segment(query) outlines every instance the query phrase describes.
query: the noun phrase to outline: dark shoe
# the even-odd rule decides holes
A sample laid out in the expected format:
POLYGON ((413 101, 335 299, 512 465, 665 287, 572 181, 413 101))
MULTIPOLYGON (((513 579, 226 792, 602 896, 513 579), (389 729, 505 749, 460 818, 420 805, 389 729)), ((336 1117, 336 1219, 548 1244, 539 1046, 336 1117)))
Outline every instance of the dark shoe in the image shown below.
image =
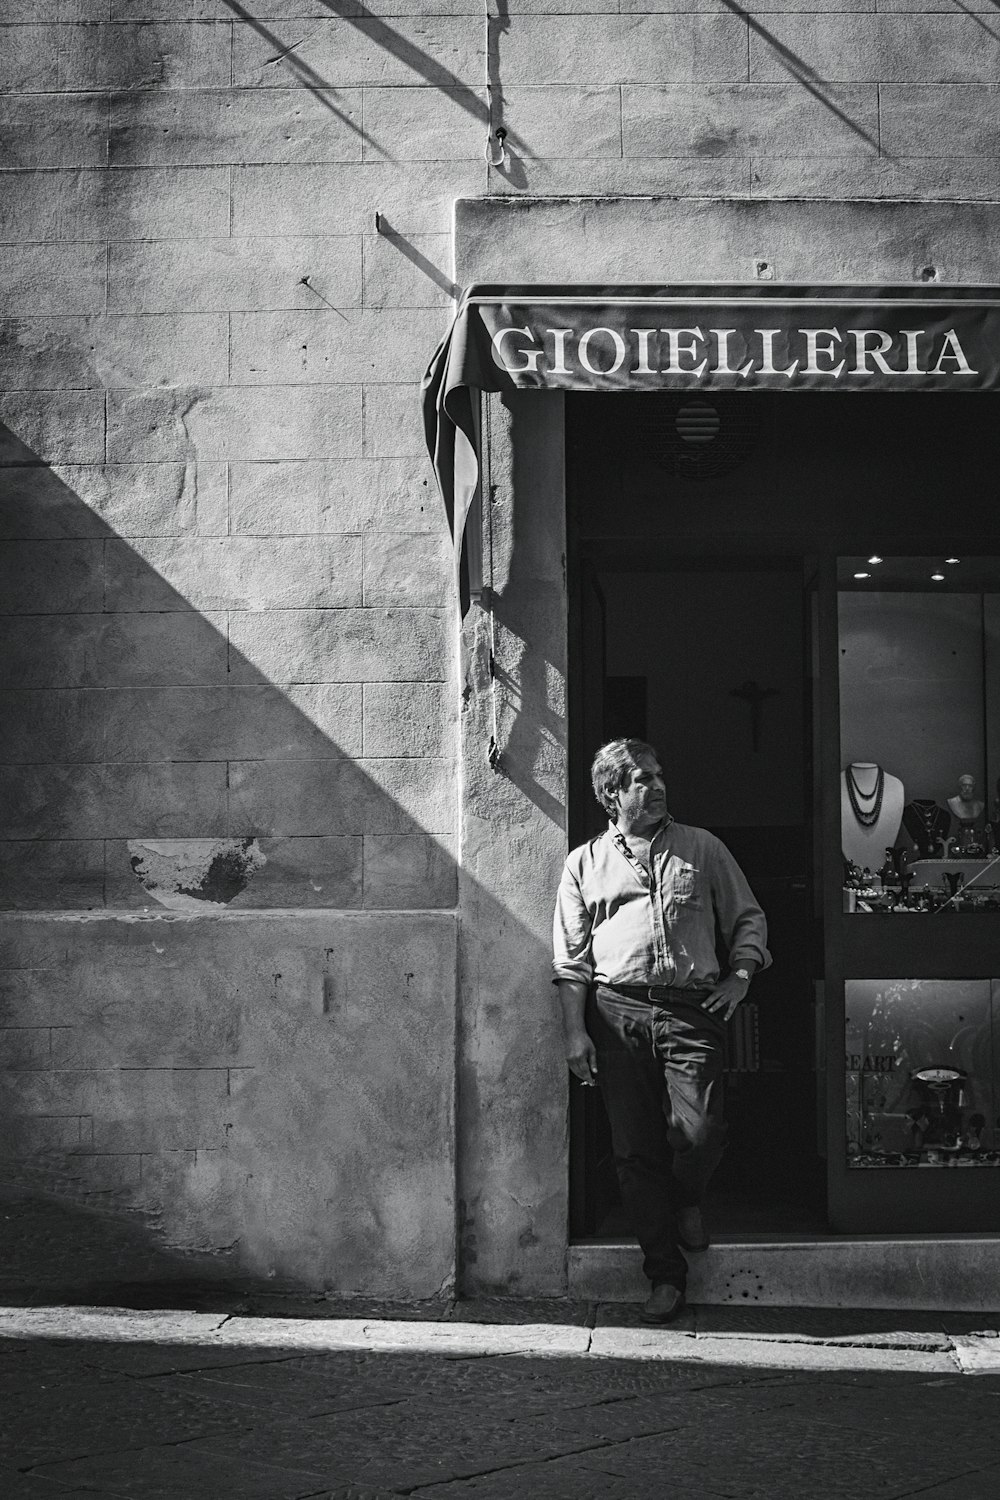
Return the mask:
POLYGON ((684 1293, 678 1288, 668 1283, 658 1283, 641 1310, 640 1317, 643 1322, 649 1324, 667 1324, 674 1321, 683 1311, 685 1306, 684 1293))
POLYGON ((684 1249, 695 1252, 705 1250, 709 1247, 710 1239, 700 1207, 696 1205, 679 1208, 675 1216, 677 1239, 684 1249))

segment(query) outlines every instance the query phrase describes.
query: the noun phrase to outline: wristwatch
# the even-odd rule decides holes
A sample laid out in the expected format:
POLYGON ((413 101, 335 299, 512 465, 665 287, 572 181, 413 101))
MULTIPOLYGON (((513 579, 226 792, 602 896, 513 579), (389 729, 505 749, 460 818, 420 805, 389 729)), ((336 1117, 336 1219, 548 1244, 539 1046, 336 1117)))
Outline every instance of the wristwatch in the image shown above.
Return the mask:
POLYGON ((738 968, 733 971, 734 975, 739 978, 744 982, 748 984, 750 983, 752 977, 749 971, 744 968, 738 968))

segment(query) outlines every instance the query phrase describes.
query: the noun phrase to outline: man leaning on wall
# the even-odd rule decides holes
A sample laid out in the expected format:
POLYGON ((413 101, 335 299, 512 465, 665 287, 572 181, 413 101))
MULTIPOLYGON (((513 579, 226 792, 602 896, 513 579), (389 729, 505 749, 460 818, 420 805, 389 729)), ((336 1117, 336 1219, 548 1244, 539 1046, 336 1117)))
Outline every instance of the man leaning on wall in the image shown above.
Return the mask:
POLYGON ((643 1269, 653 1288, 641 1314, 646 1323, 669 1323, 683 1311, 688 1267, 683 1250, 700 1251, 709 1245, 700 1202, 723 1151, 726 1129, 721 1113, 726 1023, 747 995, 754 973, 769 965, 765 919, 743 874, 725 845, 707 830, 677 823, 668 812, 663 774, 655 749, 640 739, 614 740, 597 751, 591 772, 595 796, 609 816, 608 830, 569 853, 559 885, 554 921, 554 971, 559 990, 567 1060, 572 1073, 587 1086, 599 1084, 610 1121, 615 1162, 624 1202, 644 1255, 643 1269), (728 958, 720 973, 717 941, 728 958))

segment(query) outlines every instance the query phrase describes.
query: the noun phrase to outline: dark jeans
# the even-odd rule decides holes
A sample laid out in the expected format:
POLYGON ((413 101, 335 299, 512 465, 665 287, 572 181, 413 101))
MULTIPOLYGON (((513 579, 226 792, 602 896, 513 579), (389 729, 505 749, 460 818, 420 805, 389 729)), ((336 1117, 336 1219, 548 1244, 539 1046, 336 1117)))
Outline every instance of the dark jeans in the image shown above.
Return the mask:
POLYGON ((688 1265, 676 1239, 673 1210, 698 1203, 723 1151, 726 1128, 721 1116, 725 1037, 724 1024, 699 1008, 694 995, 683 999, 683 991, 659 1005, 628 998, 600 984, 588 992, 587 1027, 598 1053, 598 1079, 610 1122, 615 1162, 624 1204, 644 1254, 644 1273, 655 1284, 665 1281, 684 1290, 688 1265))

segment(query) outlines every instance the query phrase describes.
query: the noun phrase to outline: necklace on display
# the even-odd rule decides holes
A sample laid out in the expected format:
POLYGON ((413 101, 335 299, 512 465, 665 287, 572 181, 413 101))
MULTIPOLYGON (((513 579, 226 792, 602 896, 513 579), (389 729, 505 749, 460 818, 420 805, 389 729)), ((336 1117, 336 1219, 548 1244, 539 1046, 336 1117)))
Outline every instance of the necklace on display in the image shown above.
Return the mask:
POLYGON ((940 820, 941 811, 936 802, 928 799, 914 799, 911 805, 917 817, 929 836, 934 833, 940 820))
POLYGON ((875 766, 876 774, 875 782, 871 792, 863 792, 855 776, 855 768, 853 764, 847 767, 845 778, 849 800, 856 819, 863 827, 873 827, 878 821, 881 811, 884 790, 885 774, 881 767, 875 766))

